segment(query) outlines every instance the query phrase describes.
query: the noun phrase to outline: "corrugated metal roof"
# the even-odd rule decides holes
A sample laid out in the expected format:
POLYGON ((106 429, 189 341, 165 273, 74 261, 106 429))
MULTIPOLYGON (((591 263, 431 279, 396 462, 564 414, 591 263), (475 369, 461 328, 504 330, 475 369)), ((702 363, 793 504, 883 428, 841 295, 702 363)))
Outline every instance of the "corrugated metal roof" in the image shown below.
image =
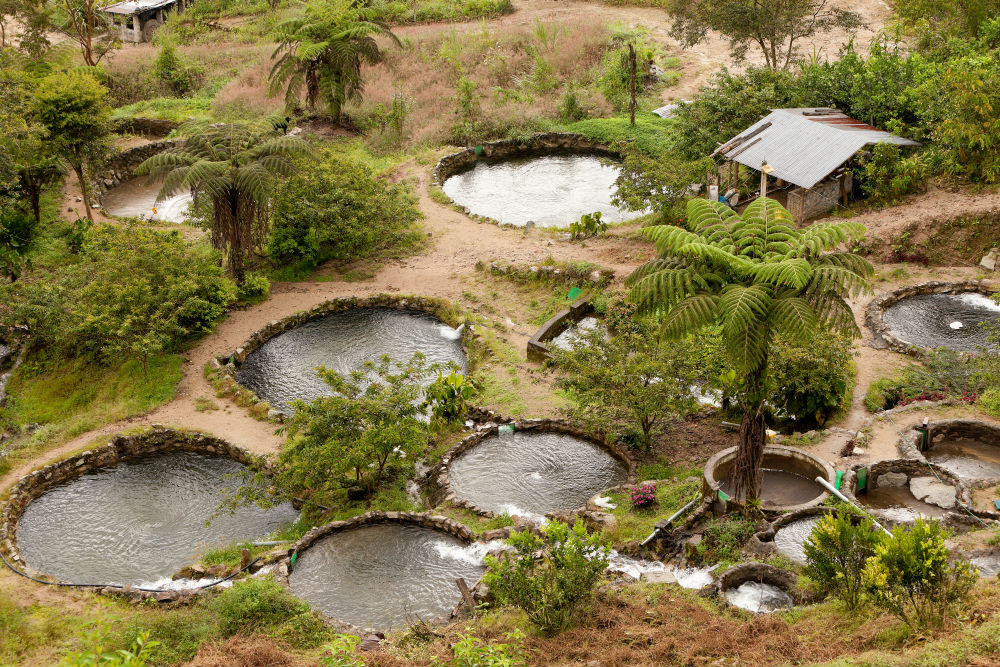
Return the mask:
POLYGON ((776 109, 742 133, 722 145, 713 155, 722 153, 727 158, 757 170, 766 162, 773 168, 771 175, 804 188, 811 188, 832 173, 866 145, 885 143, 916 147, 918 142, 902 138, 851 118, 836 109, 807 108, 803 109, 776 109))
POLYGON ((138 12, 151 10, 174 4, 179 0, 128 0, 101 8, 106 12, 120 14, 134 14, 138 12))

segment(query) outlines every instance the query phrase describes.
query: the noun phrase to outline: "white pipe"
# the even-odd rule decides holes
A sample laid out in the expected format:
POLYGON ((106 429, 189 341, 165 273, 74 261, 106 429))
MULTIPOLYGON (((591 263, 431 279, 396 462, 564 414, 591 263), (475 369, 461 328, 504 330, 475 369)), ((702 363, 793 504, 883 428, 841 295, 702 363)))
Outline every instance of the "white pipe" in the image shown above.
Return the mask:
POLYGON ((874 525, 891 537, 892 533, 883 526, 875 519, 873 515, 856 503, 850 500, 832 485, 823 476, 816 476, 815 481, 832 493, 841 500, 857 508, 866 514, 871 518, 874 525))

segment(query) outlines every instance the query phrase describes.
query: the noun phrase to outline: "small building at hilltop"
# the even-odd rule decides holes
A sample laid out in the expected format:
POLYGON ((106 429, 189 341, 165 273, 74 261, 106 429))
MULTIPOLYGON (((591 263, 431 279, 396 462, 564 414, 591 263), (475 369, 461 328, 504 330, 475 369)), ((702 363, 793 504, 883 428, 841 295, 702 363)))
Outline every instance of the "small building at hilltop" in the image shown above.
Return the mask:
MULTIPOLYGON (((768 180, 767 196, 780 201, 799 223, 822 214, 841 204, 846 205, 851 196, 854 184, 849 164, 865 147, 880 143, 887 143, 902 146, 919 146, 917 142, 894 135, 849 117, 837 109, 827 108, 776 109, 749 128, 721 145, 711 156, 724 161, 717 173, 719 190, 724 186, 731 192, 737 181, 739 163, 758 173, 763 169, 768 180)), ((741 210, 760 193, 754 197, 737 202, 733 205, 741 210)))
POLYGON ((138 43, 151 41, 153 33, 165 22, 167 13, 171 11, 181 12, 187 6, 191 4, 191 0, 126 0, 102 8, 104 12, 112 14, 120 32, 122 41, 138 43))

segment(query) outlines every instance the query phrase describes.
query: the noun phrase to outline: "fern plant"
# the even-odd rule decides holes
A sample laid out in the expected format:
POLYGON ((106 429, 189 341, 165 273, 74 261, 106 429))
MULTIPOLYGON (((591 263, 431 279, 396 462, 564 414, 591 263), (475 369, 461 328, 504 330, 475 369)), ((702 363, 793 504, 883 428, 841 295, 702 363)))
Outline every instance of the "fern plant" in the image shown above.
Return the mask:
POLYGON ((136 169, 137 174, 164 180, 157 201, 187 189, 207 197, 212 204, 211 223, 211 238, 213 246, 225 253, 230 274, 241 284, 244 280, 246 259, 251 252, 261 249, 267 241, 270 197, 276 178, 290 175, 295 171, 294 157, 310 152, 307 144, 298 137, 278 136, 258 125, 191 123, 180 128, 187 137, 186 141, 149 158, 136 169))
POLYGON ((661 334, 676 338, 714 324, 720 325, 726 357, 740 382, 738 397, 742 412, 737 457, 732 480, 734 497, 752 500, 759 498, 760 470, 765 440, 765 379, 773 342, 778 333, 807 341, 819 327, 827 327, 855 337, 859 332, 847 298, 870 290, 871 265, 862 257, 841 249, 863 238, 865 228, 861 224, 844 221, 822 222, 798 230, 790 214, 776 201, 763 197, 751 203, 741 216, 724 204, 696 198, 687 203, 687 226, 657 225, 642 230, 655 242, 658 257, 642 265, 629 277, 630 297, 642 312, 661 315, 661 334))
POLYGON ((373 11, 348 0, 312 0, 300 15, 282 22, 275 27, 272 37, 278 46, 272 55, 273 64, 269 78, 269 95, 275 95, 284 87, 286 109, 295 108, 304 87, 307 108, 312 111, 321 101, 336 121, 340 121, 344 104, 350 100, 359 99, 363 90, 362 64, 372 65, 382 62, 383 54, 376 41, 376 36, 386 36, 399 47, 400 42, 385 24, 375 19, 373 11))

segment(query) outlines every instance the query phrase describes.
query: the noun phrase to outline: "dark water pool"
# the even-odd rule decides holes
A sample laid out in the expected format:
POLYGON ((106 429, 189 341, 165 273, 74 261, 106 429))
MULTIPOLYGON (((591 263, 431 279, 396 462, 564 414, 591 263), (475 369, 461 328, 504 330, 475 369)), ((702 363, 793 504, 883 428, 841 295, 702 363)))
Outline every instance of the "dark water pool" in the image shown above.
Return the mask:
MULTIPOLYGON (((823 493, 824 489, 812 479, 788 471, 773 469, 761 469, 761 479, 760 498, 764 507, 775 506, 789 506, 802 504, 812 501, 823 493)), ((728 478, 721 486, 722 491, 731 495, 730 490, 732 486, 728 478)))
POLYGON ((488 438, 464 452, 451 462, 448 478, 456 495, 483 509, 528 517, 542 516, 547 512, 572 510, 584 505, 589 498, 603 489, 623 483, 627 480, 627 469, 625 464, 594 443, 565 434, 523 431, 488 438))
POLYGON ((903 299, 886 309, 884 319, 893 334, 901 340, 914 345, 930 348, 943 347, 966 352, 977 352, 988 345, 989 328, 982 325, 1000 319, 1000 307, 990 297, 974 292, 958 294, 931 294, 914 296, 903 299))
POLYGON ((530 221, 539 227, 566 227, 583 215, 600 211, 605 222, 619 222, 639 215, 614 206, 611 201, 620 167, 608 158, 585 154, 572 154, 528 157, 497 162, 479 161, 473 168, 447 178, 441 188, 451 199, 474 214, 485 216, 503 223, 524 226, 530 221))
POLYGON ((301 554, 289 578, 289 584, 296 595, 330 616, 362 628, 385 629, 404 626, 420 620, 431 621, 443 619, 462 598, 454 580, 462 576, 471 588, 483 573, 481 545, 467 546, 451 535, 425 527, 390 523, 367 526, 336 533, 322 539, 301 554))
POLYGON ((248 356, 237 373, 236 380, 279 409, 290 412, 290 403, 297 398, 307 401, 331 394, 330 387, 317 376, 315 368, 321 365, 344 374, 361 368, 366 361, 376 361, 384 354, 397 361, 406 362, 418 351, 425 355, 429 363, 456 362, 464 371, 467 360, 457 331, 426 312, 385 308, 359 308, 329 315, 278 335, 268 341, 248 356))
POLYGON ((86 474, 47 491, 28 506, 18 523, 17 542, 24 560, 33 568, 70 583, 129 584, 152 583, 194 562, 198 554, 210 547, 262 537, 294 521, 298 514, 289 503, 266 511, 255 506, 244 507, 233 513, 225 511, 213 518, 223 497, 221 490, 237 488, 243 465, 230 459, 183 452, 171 452, 117 465, 86 474))
POLYGON ((162 186, 162 182, 158 180, 151 181, 146 177, 137 177, 124 182, 108 191, 102 198, 103 207, 111 215, 122 217, 132 217, 156 220, 157 221, 179 223, 187 219, 193 197, 190 191, 179 192, 157 203, 156 199, 162 186))

